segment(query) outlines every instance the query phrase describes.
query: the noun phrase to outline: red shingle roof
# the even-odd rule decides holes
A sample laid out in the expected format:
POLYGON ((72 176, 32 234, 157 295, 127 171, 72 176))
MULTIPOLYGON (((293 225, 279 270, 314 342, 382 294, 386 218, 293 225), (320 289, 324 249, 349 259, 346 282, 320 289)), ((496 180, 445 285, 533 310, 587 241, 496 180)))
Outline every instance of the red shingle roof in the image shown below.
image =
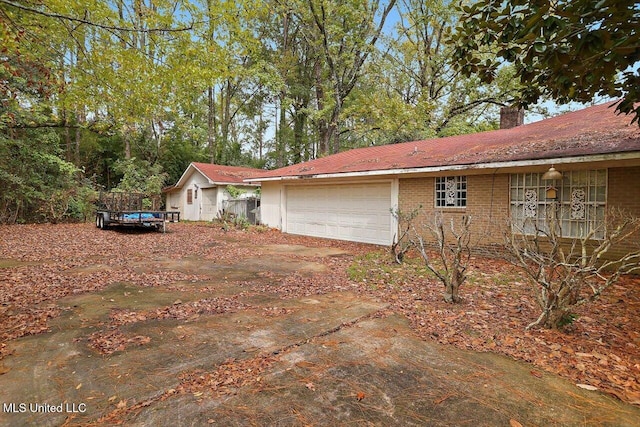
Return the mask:
POLYGON ((228 166, 206 163, 193 162, 191 164, 211 181, 215 183, 226 183, 233 184, 235 183, 242 184, 244 179, 253 177, 264 172, 263 170, 253 168, 232 166, 228 166))
POLYGON ((244 180, 258 175, 265 172, 263 170, 245 167, 227 166, 205 163, 193 162, 188 167, 175 185, 163 189, 164 192, 169 192, 178 191, 185 183, 188 178, 197 170, 209 180, 211 184, 225 185, 226 184, 246 184, 244 180))
POLYGON ((261 178, 305 176, 400 169, 455 166, 581 156, 598 154, 640 151, 640 129, 637 124, 630 124, 632 116, 616 115, 610 103, 587 108, 515 128, 404 143, 355 149, 318 159, 270 171, 264 171, 253 177, 257 181, 261 178))

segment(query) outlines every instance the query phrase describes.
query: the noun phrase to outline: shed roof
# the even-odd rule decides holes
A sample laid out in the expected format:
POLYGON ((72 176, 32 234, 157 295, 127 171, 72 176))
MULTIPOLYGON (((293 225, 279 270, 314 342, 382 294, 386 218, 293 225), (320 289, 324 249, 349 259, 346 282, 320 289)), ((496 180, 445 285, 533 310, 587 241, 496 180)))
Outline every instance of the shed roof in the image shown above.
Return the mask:
POLYGON ((615 114, 613 103, 607 103, 509 129, 379 146, 360 148, 270 171, 263 171, 249 179, 255 181, 291 177, 310 177, 318 175, 332 175, 359 172, 369 172, 419 168, 465 166, 531 160, 550 159, 613 153, 640 152, 640 127, 636 124, 632 124, 629 116, 615 114))

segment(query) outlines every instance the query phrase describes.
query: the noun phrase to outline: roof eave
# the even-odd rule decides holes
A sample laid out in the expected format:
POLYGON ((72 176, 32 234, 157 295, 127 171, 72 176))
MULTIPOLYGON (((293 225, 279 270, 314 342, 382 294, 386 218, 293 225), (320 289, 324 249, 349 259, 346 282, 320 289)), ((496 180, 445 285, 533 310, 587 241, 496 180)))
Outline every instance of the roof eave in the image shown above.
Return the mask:
POLYGON ((576 164, 583 163, 602 162, 616 160, 627 160, 640 159, 640 151, 600 154, 563 157, 496 162, 469 164, 451 165, 392 169, 337 173, 332 173, 308 175, 294 175, 271 177, 258 177, 245 179, 244 182, 286 181, 313 179, 348 178, 375 176, 418 174, 448 172, 458 172, 468 170, 495 169, 515 168, 531 166, 539 166, 555 164, 576 164))
POLYGON ((215 186, 219 186, 234 185, 247 186, 258 187, 261 185, 258 183, 248 183, 243 181, 239 182, 226 182, 210 181, 211 184, 215 186))

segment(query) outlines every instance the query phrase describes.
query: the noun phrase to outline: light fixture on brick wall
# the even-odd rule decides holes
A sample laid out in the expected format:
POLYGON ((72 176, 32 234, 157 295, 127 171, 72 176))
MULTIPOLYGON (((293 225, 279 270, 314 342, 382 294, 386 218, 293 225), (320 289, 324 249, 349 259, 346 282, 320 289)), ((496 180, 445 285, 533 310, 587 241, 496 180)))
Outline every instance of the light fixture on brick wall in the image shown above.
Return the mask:
POLYGON ((560 172, 555 169, 554 166, 551 166, 548 171, 544 173, 541 180, 550 182, 550 184, 546 189, 546 198, 554 200, 557 199, 557 190, 554 185, 554 181, 562 180, 563 176, 560 172))

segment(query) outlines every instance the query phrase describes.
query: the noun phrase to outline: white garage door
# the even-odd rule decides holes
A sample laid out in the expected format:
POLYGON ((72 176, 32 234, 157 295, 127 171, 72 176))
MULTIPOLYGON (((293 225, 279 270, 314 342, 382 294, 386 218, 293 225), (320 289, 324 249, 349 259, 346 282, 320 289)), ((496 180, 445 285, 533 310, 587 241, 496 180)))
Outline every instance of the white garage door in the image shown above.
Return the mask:
POLYGON ((287 207, 286 218, 286 232, 296 234, 386 245, 391 243, 391 183, 376 183, 374 184, 325 185, 313 186, 293 186, 287 187, 286 198, 287 207))

